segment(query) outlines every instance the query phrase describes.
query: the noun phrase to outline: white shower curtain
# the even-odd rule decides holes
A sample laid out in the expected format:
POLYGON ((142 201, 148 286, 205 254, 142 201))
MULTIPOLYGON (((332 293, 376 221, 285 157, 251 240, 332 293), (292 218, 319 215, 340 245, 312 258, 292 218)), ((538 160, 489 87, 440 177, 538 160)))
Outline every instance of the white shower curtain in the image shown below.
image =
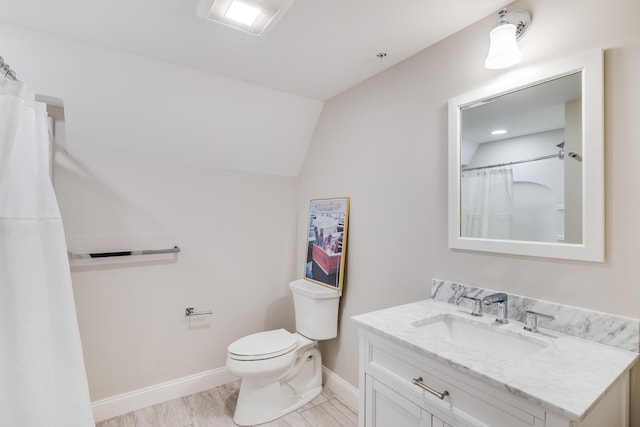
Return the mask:
POLYGON ((513 213, 513 176, 511 168, 500 167, 463 172, 461 183, 461 237, 489 238, 494 239, 512 239, 514 234, 513 213))
POLYGON ((45 105, 34 101, 33 94, 26 92, 22 82, 0 80, 0 426, 23 427, 89 427, 94 425, 76 315, 61 217, 48 173, 49 145, 45 105))

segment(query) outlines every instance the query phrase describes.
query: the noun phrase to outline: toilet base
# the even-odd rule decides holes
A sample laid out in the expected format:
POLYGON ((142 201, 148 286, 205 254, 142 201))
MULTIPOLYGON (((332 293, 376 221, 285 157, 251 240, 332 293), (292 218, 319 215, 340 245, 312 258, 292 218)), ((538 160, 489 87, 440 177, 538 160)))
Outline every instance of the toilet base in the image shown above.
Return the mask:
POLYGON ((233 420, 238 426, 248 426, 260 424, 272 421, 294 411, 308 403, 320 394, 322 390, 322 372, 321 355, 316 346, 304 350, 289 373, 278 381, 267 384, 249 379, 243 378, 241 384, 233 420))

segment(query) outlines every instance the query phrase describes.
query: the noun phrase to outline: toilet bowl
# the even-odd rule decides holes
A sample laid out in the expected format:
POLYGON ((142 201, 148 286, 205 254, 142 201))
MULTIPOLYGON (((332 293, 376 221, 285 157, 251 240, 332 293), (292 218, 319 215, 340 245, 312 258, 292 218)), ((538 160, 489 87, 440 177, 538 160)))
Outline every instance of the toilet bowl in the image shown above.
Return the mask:
POLYGON ((240 339, 228 346, 228 357, 227 366, 234 374, 243 378, 257 379, 266 382, 279 378, 285 374, 293 365, 297 356, 298 342, 295 335, 283 329, 270 331, 253 334, 240 339))
POLYGON ((338 303, 341 293, 335 290, 303 280, 299 280, 289 284, 294 297, 297 332, 293 333, 283 329, 255 333, 239 339, 229 345, 226 364, 228 370, 242 379, 233 421, 240 426, 254 425, 268 422, 290 413, 312 400, 322 392, 322 365, 321 354, 317 347, 317 339, 328 339, 337 336, 338 303))

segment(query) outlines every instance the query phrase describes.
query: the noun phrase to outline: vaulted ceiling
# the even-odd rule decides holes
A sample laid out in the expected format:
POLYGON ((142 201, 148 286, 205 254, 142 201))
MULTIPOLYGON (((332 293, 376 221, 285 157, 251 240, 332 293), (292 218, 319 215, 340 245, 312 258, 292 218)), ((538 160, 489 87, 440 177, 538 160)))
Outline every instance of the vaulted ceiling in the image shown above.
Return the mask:
POLYGON ((212 0, 0 0, 0 21, 93 43, 174 63, 297 95, 319 100, 325 100, 496 11, 509 2, 501 0, 296 0, 286 14, 265 37, 256 37, 198 17, 195 12, 202 3, 211 4, 212 0), (388 54, 381 62, 376 55, 382 52, 388 54))
POLYGON ((261 38, 200 18, 195 11, 211 5, 211 0, 0 0, 0 56, 4 56, 18 74, 38 93, 63 98, 67 125, 67 149, 71 154, 116 160, 294 176, 300 171, 325 101, 475 22, 494 13, 509 2, 505 0, 296 0, 275 26, 261 38), (377 58, 378 53, 387 53, 383 61, 377 58))

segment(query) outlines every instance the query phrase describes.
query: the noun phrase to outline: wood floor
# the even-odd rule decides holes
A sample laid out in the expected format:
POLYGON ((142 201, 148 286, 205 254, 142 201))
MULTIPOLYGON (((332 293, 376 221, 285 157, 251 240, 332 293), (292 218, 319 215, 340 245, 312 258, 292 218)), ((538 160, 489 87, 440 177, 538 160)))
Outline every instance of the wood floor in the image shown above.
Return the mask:
MULTIPOLYGON (((239 382, 234 382, 203 392, 149 407, 108 420, 97 423, 96 427, 236 427, 232 419, 238 392, 239 382)), ((342 402, 328 389, 324 388, 322 393, 313 401, 294 412, 274 421, 260 425, 271 427, 357 427, 357 414, 349 407, 342 402)))

